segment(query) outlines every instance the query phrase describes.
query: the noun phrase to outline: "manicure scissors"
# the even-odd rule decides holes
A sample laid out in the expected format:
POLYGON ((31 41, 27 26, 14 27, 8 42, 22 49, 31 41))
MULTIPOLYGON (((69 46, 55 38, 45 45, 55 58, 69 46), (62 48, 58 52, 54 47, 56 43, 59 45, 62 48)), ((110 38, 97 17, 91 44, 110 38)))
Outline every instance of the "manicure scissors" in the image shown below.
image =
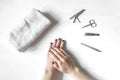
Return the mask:
POLYGON ((96 24, 94 19, 93 19, 89 21, 89 24, 81 28, 89 27, 88 26, 94 27, 93 28, 97 26, 97 24, 96 24))

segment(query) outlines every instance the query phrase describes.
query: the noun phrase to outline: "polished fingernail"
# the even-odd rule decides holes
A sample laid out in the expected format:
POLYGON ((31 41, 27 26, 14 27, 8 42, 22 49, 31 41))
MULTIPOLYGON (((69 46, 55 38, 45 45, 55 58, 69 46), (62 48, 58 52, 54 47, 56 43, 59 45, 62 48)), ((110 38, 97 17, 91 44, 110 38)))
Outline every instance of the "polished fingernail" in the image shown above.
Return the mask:
POLYGON ((54 64, 54 62, 51 63, 54 64))

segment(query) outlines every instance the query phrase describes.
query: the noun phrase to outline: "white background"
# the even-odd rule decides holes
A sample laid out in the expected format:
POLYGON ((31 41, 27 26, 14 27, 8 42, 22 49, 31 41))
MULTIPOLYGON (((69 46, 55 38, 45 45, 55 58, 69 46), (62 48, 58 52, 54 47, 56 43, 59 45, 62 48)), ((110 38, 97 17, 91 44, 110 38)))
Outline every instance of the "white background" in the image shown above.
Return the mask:
MULTIPOLYGON (((99 80, 120 80, 120 26, 120 4, 119 0, 0 0, 0 80, 41 80, 41 79, 43 75, 46 62, 46 57, 49 46, 49 43, 55 39, 56 38, 61 38, 65 40, 66 40, 67 44, 66 45, 67 50, 73 55, 74 55, 79 62, 80 65, 93 76, 99 80), (26 12, 27 13, 33 8, 34 8, 38 9, 44 13, 53 23, 50 29, 44 33, 43 37, 38 39, 34 44, 23 53, 17 51, 15 47, 9 42, 9 34, 12 28, 22 19, 26 16, 26 12), (74 14, 81 10, 82 9, 86 9, 86 11, 79 17, 81 21, 81 23, 75 22, 77 23, 71 23, 74 21, 68 19, 74 14), (81 27, 87 24, 88 24, 90 19, 95 19, 96 23, 97 23, 97 27, 95 28, 88 27, 83 29, 81 27), (95 51, 84 46, 80 44, 82 42, 88 44, 101 50, 103 52, 101 53, 95 51), (100 33, 100 36, 96 37, 88 37, 83 35, 87 32, 93 32, 100 33)), ((65 74, 63 74, 61 79, 64 80, 74 80, 69 76, 65 74)))

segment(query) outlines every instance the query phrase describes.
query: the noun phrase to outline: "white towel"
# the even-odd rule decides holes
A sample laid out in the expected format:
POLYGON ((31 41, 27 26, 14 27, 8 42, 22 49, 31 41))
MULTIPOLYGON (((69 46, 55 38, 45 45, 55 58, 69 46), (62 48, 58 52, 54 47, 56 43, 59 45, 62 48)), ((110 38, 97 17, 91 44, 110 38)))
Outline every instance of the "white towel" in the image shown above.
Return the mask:
POLYGON ((41 33, 48 28, 51 23, 50 20, 45 17, 39 10, 33 9, 32 9, 31 13, 27 16, 26 16, 22 22, 18 25, 14 27, 10 34, 10 40, 15 46, 18 50, 23 52, 23 51, 27 49, 34 40, 39 36, 40 36, 41 33))

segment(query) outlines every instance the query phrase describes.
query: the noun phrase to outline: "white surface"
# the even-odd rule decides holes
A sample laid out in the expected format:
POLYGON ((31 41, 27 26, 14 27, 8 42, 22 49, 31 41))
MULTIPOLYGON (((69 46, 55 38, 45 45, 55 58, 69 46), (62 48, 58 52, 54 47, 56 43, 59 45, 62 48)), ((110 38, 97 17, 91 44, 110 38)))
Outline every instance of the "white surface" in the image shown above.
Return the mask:
MULTIPOLYGON (((41 80, 41 78, 43 74, 46 61, 47 49, 48 51, 49 44, 52 40, 53 42, 55 38, 62 38, 67 41, 67 50, 68 50, 76 57, 79 62, 89 73, 95 77, 100 80, 120 80, 119 73, 120 75, 120 61, 119 63, 120 57, 120 41, 120 9, 119 0, 0 0, 0 80, 41 80), (45 13, 49 14, 52 17, 57 21, 56 25, 47 32, 42 39, 38 40, 35 45, 31 46, 25 53, 21 53, 16 50, 16 48, 11 45, 8 39, 9 39, 9 33, 10 31, 20 19, 22 19, 25 15, 32 8, 36 8, 40 10, 45 13), (70 17, 81 9, 86 9, 86 12, 80 16, 81 24, 77 22, 73 25, 72 20, 69 20, 70 17), (95 19, 98 26, 95 28, 90 28, 90 27, 83 29, 81 29, 81 27, 87 24, 90 19, 95 19), (91 45, 103 51, 102 53, 97 52, 81 45, 81 42, 91 45), (100 33, 100 37, 88 37, 84 36, 85 31, 86 32, 96 32, 100 33)), ((72 78, 70 77, 66 77, 69 75, 64 75, 62 80, 72 80, 72 78)))

